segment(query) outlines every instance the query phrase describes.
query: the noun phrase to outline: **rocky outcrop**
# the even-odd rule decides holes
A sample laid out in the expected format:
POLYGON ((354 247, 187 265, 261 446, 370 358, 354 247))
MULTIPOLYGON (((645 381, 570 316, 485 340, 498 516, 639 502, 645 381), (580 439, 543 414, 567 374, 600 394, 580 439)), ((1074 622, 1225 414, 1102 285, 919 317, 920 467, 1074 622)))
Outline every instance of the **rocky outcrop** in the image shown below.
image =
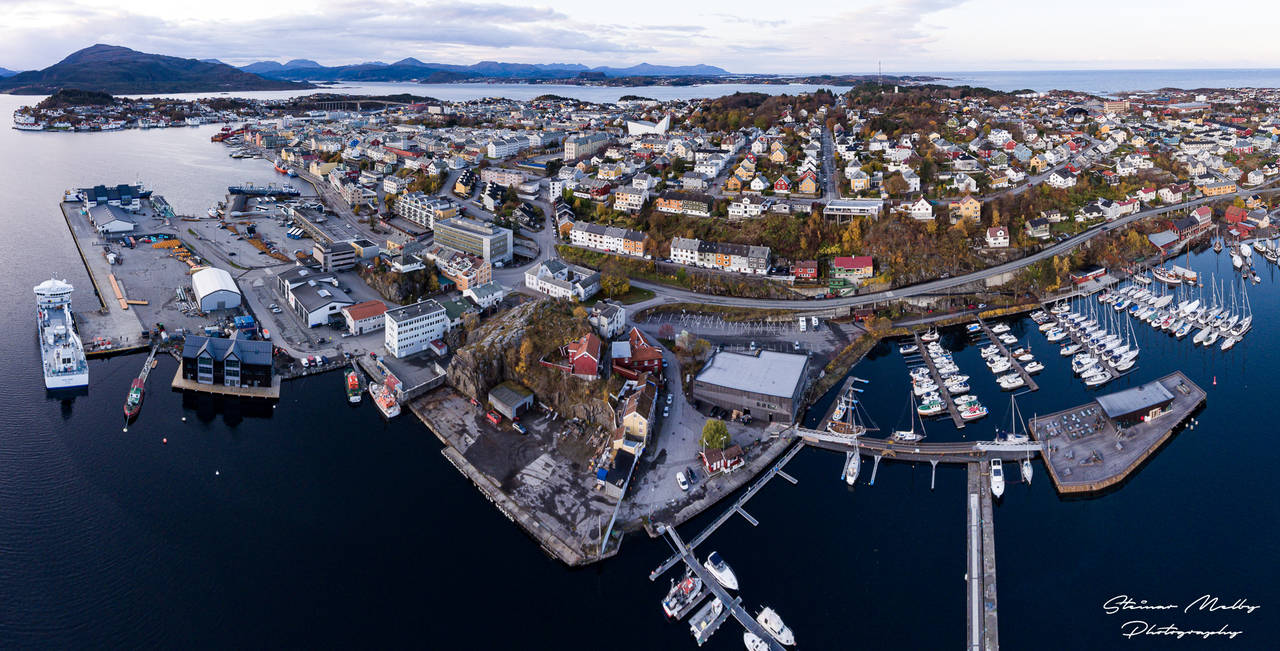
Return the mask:
POLYGON ((615 411, 609 400, 608 382, 604 380, 588 381, 566 375, 560 371, 539 365, 537 360, 556 351, 566 341, 589 331, 584 320, 573 314, 572 307, 559 301, 542 299, 523 304, 487 321, 468 336, 468 344, 458 349, 447 370, 447 383, 460 393, 483 403, 492 387, 506 380, 519 382, 533 391, 538 401, 550 406, 565 418, 576 418, 610 428, 616 423, 615 411))

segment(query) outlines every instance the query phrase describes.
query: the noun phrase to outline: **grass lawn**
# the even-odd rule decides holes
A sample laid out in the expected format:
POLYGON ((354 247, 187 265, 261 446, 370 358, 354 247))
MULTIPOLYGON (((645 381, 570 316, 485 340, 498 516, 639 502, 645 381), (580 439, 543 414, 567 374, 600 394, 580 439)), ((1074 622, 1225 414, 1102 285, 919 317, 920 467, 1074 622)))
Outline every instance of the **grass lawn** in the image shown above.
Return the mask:
MULTIPOLYGON (((655 294, 653 291, 633 286, 627 294, 617 298, 607 299, 625 305, 630 305, 645 301, 654 298, 655 294)), ((592 306, 600 300, 604 300, 608 298, 602 293, 598 293, 590 299, 582 303, 585 306, 592 306)))

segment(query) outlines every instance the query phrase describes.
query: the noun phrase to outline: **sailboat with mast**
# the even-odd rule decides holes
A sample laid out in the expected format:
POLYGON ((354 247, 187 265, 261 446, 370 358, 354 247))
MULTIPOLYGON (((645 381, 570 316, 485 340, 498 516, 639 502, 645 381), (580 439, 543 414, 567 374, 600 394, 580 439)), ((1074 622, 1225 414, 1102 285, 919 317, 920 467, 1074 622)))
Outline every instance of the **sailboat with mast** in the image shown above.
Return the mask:
POLYGON ((909 429, 905 430, 896 430, 892 432, 891 438, 896 441, 905 442, 917 442, 925 438, 924 424, 922 418, 918 418, 914 397, 914 392, 909 391, 909 429), (915 427, 917 419, 919 420, 920 430, 916 431, 915 427))

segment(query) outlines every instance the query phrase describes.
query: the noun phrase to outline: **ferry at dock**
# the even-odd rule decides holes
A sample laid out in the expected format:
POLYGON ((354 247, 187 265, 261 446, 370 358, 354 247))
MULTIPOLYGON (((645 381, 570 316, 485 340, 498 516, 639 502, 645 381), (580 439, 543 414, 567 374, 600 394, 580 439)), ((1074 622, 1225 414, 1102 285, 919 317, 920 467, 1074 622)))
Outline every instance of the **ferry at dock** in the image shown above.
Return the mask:
POLYGON ((37 322, 45 385, 47 389, 63 389, 87 387, 89 382, 87 360, 84 353, 82 341, 76 331, 70 305, 73 286, 64 281, 50 278, 33 288, 37 298, 37 322))

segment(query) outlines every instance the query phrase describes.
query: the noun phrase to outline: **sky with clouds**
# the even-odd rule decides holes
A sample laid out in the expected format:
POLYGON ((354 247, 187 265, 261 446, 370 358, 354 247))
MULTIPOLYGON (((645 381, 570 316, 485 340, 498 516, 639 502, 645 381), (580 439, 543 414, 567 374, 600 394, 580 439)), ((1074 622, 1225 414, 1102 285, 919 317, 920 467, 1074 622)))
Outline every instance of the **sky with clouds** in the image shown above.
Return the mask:
POLYGON ((803 73, 874 72, 879 62, 886 73, 1050 69, 1275 67, 1280 60, 1280 41, 1240 28, 1241 16, 1280 18, 1280 9, 1269 2, 1238 0, 1229 11, 1215 11, 1207 4, 1140 0, 1075 0, 1071 3, 988 0, 812 0, 794 5, 763 0, 651 0, 639 3, 592 0, 519 1, 331 0, 220 0, 211 3, 163 0, 0 0, 0 66, 18 70, 47 67, 71 52, 94 43, 107 43, 167 55, 218 59, 238 65, 266 59, 308 58, 330 65, 414 57, 429 62, 469 64, 482 60, 624 66, 638 63, 718 65, 732 72, 803 73))

